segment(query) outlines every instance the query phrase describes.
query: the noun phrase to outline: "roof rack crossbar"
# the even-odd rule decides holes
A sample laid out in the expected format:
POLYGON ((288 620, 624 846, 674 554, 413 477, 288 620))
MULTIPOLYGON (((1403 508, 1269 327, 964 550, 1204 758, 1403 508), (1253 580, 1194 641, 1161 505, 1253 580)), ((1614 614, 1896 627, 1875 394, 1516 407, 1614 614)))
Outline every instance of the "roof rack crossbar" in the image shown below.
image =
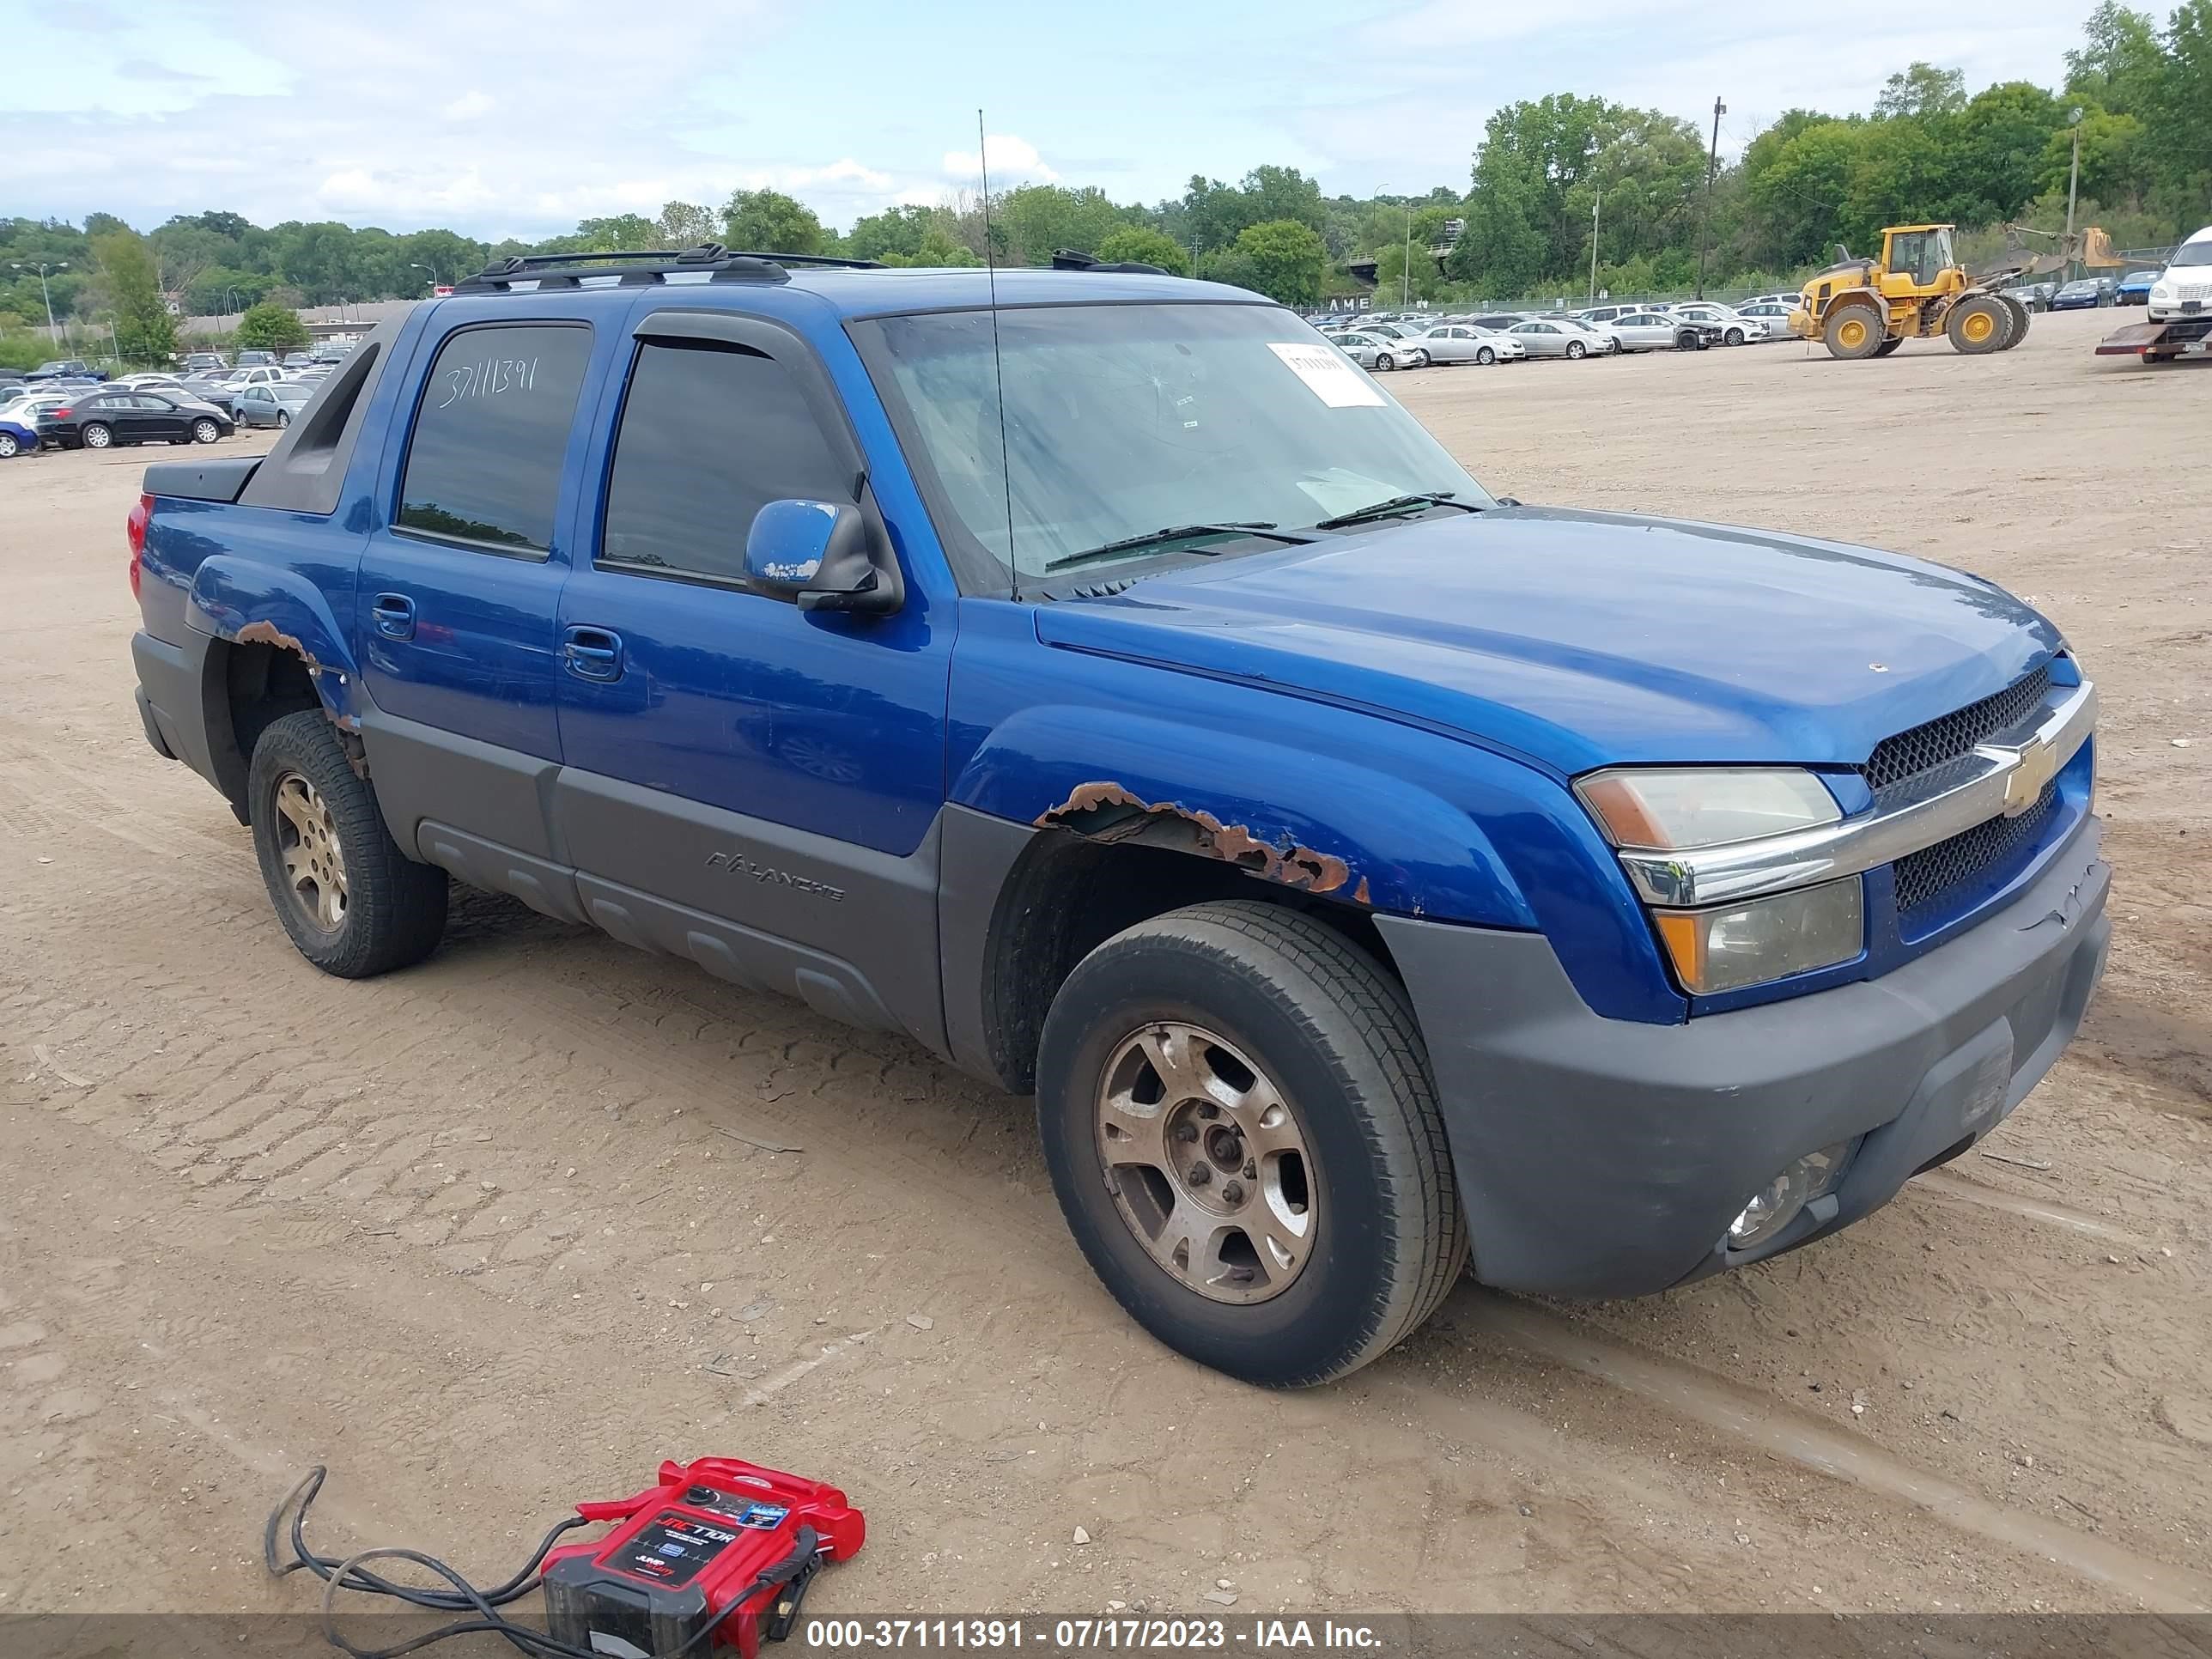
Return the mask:
POLYGON ((495 262, 454 286, 455 294, 510 291, 516 282, 535 282, 540 289, 579 288, 584 277, 615 276, 622 287, 662 283, 669 275, 707 272, 712 281, 787 281, 787 266, 799 265, 878 270, 880 262, 826 256, 732 250, 710 243, 684 250, 615 250, 512 256, 495 262))

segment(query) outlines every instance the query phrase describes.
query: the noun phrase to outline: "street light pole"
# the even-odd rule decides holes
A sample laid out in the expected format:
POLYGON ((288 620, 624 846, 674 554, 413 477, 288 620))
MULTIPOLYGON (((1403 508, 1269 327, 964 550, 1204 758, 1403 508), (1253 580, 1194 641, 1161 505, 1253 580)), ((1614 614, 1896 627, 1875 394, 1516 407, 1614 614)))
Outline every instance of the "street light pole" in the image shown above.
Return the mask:
POLYGON ((1401 310, 1407 308, 1410 303, 1410 281, 1412 210, 1409 201, 1405 207, 1406 218, 1404 258, 1401 268, 1401 310))
POLYGON ((1713 108, 1713 124, 1704 214, 1701 220, 1700 253, 1696 292, 1697 298, 1703 300, 1703 288, 1710 238, 1710 222, 1714 182, 1717 172, 1717 137, 1720 118, 1726 111, 1726 106, 1717 95, 1713 108))
POLYGON ((416 262, 410 262, 410 268, 425 270, 429 275, 434 290, 439 286, 436 271, 430 264, 416 262))
POLYGON ((1601 193, 1601 190, 1594 195, 1591 258, 1589 288, 1589 301, 1595 305, 1596 293, 1596 276, 1598 263, 1598 246, 1601 193))

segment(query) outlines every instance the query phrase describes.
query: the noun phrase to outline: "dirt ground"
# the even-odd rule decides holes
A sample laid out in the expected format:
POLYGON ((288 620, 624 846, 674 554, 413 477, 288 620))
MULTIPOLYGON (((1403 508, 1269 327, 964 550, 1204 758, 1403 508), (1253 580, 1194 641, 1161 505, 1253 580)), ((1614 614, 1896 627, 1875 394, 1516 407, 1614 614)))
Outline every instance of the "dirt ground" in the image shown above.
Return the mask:
POLYGON ((863 1036, 488 897, 460 902, 447 945, 424 967, 368 984, 325 979, 301 961, 270 912, 246 833, 204 782, 148 750, 132 707, 124 522, 148 454, 61 454, 0 464, 0 1609, 303 1610, 312 1596, 259 1571, 261 1517, 308 1463, 332 1466, 316 1526, 324 1547, 410 1542, 500 1577, 566 1504, 638 1490, 664 1455, 737 1455, 841 1482, 869 1515, 868 1547, 817 1587, 810 1613, 1221 1611, 1200 1597, 1228 1579, 1240 1614, 1276 1610, 2212 1609, 2212 915, 2204 889, 2212 826, 2212 367, 2149 371, 2088 355, 2114 313, 2039 319, 2021 349, 1979 361, 1918 345, 1887 362, 1839 365, 1790 343, 1687 356, 1404 373, 1388 383, 1494 489, 1528 499, 1777 526, 1911 550, 1997 578, 2057 618, 2103 691, 2101 800, 2116 875, 2112 964, 2081 1040, 1992 1141, 1847 1234, 1761 1267, 1637 1304, 1567 1308, 1461 1288, 1426 1333, 1341 1387, 1286 1397, 1254 1392, 1171 1357, 1131 1325, 1093 1280, 1060 1224, 1024 1102, 991 1093, 897 1040, 863 1036))

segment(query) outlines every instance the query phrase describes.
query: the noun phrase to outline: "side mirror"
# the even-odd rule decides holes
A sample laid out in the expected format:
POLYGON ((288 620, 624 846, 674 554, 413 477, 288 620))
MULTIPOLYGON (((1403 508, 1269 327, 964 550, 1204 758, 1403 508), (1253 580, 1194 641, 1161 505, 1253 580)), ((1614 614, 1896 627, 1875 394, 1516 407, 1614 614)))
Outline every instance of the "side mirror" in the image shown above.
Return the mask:
POLYGON ((801 610, 837 611, 878 615, 896 611, 902 602, 902 587, 896 562, 885 549, 878 557, 864 515, 852 504, 795 498, 769 501, 758 510, 746 538, 745 565, 748 577, 762 592, 793 599, 801 610))

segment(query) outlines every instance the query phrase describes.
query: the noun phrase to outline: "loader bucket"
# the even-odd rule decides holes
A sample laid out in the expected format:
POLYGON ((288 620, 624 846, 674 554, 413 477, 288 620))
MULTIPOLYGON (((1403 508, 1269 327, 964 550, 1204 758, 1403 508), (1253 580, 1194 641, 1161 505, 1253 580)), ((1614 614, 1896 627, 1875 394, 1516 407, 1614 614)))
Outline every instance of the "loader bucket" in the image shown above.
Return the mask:
POLYGON ((2112 268, 2118 267, 2124 263, 2114 251, 2109 234, 2102 228, 2092 226, 2085 228, 2082 233, 2081 263, 2087 266, 2112 268))

